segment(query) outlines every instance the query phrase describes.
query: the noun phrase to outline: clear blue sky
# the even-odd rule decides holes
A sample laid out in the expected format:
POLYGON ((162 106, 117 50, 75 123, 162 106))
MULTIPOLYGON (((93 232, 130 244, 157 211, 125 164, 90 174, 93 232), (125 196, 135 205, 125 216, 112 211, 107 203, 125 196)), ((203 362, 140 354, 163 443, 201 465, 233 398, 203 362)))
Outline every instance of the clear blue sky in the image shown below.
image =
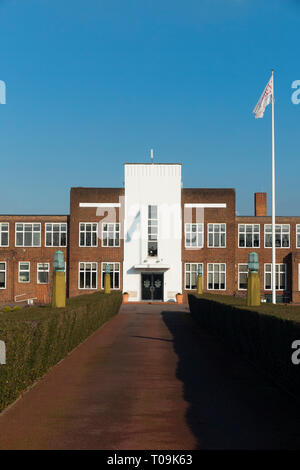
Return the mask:
POLYGON ((156 162, 182 162, 184 187, 234 187, 237 191, 237 212, 242 215, 253 214, 253 192, 267 190, 269 204, 271 196, 271 110, 269 106, 263 119, 255 120, 252 111, 271 75, 271 68, 275 67, 277 190, 277 215, 300 215, 300 105, 293 105, 291 83, 300 78, 300 0, 49 0, 0 0, 0 78, 7 84, 7 105, 0 105, 0 213, 69 213, 69 187, 74 186, 123 186, 123 162, 148 162, 150 147, 154 148, 156 162))

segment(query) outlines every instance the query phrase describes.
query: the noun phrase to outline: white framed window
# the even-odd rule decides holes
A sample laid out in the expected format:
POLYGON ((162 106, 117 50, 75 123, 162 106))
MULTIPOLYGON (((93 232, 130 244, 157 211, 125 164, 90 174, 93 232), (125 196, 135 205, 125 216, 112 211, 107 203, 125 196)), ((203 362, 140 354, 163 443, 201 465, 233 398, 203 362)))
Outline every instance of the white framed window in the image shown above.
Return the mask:
POLYGON ((86 222, 80 222, 79 227, 79 246, 84 247, 97 247, 98 245, 98 224, 89 222, 85 223, 86 222))
POLYGON ((15 228, 15 246, 21 246, 28 247, 32 246, 39 247, 41 246, 41 223, 16 223, 15 228))
POLYGON ((79 262, 79 269, 78 288, 81 289, 97 289, 97 262, 79 262))
POLYGON ((2 262, 1 260, 0 265, 0 289, 6 289, 6 262, 2 262))
POLYGON ((238 264, 238 290, 247 290, 248 286, 248 264, 238 264))
POLYGON ((120 245, 120 224, 118 223, 102 223, 102 246, 105 247, 119 247, 120 245))
POLYGON ((224 263, 208 263, 207 266, 207 286, 208 290, 226 290, 226 264, 224 263))
POLYGON ((186 223, 185 226, 185 248, 201 248, 203 247, 204 229, 204 224, 202 223, 186 223))
POLYGON ((9 246, 9 223, 3 222, 1 222, 0 225, 0 246, 2 247, 9 246))
POLYGON ((102 290, 104 287, 104 283, 105 269, 107 264, 109 265, 110 269, 111 289, 120 289, 120 263, 116 262, 102 262, 101 273, 102 271, 102 277, 101 275, 102 281, 102 290))
POLYGON ((259 248, 260 246, 260 225, 258 224, 239 224, 238 227, 239 246, 241 248, 259 248))
POLYGON ((49 282, 50 263, 37 263, 37 283, 40 284, 48 284, 49 282))
POLYGON ((154 205, 149 205, 148 208, 148 251, 147 249, 148 256, 157 256, 158 254, 158 207, 154 205))
POLYGON ((185 290, 193 290, 197 289, 197 284, 198 272, 199 268, 203 276, 203 263, 185 263, 185 290))
MULTIPOLYGON (((286 264, 276 264, 276 290, 286 290, 287 281, 286 270, 286 264)), ((264 289, 267 290, 272 290, 272 265, 270 264, 265 264, 264 267, 264 289)))
POLYGON ((225 223, 221 224, 214 224, 210 223, 212 224, 208 224, 208 247, 221 248, 227 247, 226 246, 226 225, 225 223))
POLYGON ((60 247, 67 246, 67 223, 46 223, 45 226, 45 246, 55 246, 60 247))
MULTIPOLYGON (((290 225, 288 224, 276 224, 275 227, 275 247, 278 248, 289 248, 290 246, 290 225)), ((272 247, 272 225, 270 224, 265 224, 264 228, 265 234, 265 248, 269 248, 272 247)))
POLYGON ((23 261, 18 263, 18 282, 21 283, 29 283, 30 281, 30 262, 27 262, 23 261))
POLYGON ((296 248, 300 248, 300 224, 297 224, 296 227, 296 248))

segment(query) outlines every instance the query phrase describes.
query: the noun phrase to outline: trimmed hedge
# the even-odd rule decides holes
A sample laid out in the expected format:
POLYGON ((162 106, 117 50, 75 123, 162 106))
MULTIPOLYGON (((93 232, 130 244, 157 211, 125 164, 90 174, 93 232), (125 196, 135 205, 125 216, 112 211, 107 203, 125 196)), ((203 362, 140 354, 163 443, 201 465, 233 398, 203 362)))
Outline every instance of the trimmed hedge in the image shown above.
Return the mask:
POLYGON ((6 342, 6 365, 0 366, 0 412, 32 384, 63 358, 72 350, 118 312, 122 301, 121 292, 114 292, 109 295, 97 292, 97 293, 79 296, 68 300, 66 308, 60 309, 53 308, 49 306, 25 308, 7 313, 0 313, 0 339, 6 342))
POLYGON ((230 297, 207 295, 200 296, 190 295, 188 297, 191 314, 197 323, 226 340, 233 346, 236 351, 258 366, 266 375, 295 396, 300 398, 300 366, 294 365, 290 359, 294 351, 291 347, 294 340, 300 340, 300 312, 298 307, 273 305, 254 307, 247 307, 244 300, 230 297))

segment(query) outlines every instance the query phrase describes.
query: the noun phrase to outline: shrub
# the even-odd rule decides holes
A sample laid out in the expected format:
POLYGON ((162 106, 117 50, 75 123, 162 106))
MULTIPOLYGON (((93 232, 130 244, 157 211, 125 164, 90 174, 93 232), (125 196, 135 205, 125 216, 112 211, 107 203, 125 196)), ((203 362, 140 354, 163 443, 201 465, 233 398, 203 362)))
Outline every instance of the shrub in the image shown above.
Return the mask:
POLYGON ((0 318, 0 339, 6 342, 6 365, 0 366, 0 411, 12 402, 36 380, 46 373, 51 367, 57 363, 79 344, 119 311, 122 299, 121 292, 114 292, 109 295, 97 292, 93 294, 79 296, 68 300, 66 308, 36 307, 15 310, 7 314, 3 313, 0 318))
POLYGON ((191 313, 194 319, 203 327, 223 338, 233 346, 237 352, 241 353, 249 360, 256 365, 268 376, 295 396, 300 397, 300 376, 298 367, 292 363, 291 356, 294 351, 291 347, 294 340, 300 340, 300 309, 294 306, 272 305, 248 308, 245 301, 227 296, 217 296, 207 295, 199 296, 189 295, 188 299, 191 313))
POLYGON ((16 305, 16 307, 15 305, 12 309, 12 311, 16 311, 21 309, 21 307, 16 305))
POLYGON ((12 310, 10 306, 4 306, 2 309, 2 311, 6 313, 6 312, 10 312, 12 310))

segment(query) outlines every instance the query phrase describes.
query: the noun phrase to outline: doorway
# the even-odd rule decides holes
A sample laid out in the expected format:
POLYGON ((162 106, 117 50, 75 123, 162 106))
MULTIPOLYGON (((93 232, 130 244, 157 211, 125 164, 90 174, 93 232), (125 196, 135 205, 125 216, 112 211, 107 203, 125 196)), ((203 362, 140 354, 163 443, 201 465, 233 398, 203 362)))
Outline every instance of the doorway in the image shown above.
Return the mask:
POLYGON ((141 273, 142 290, 141 288, 142 296, 142 300, 157 301, 163 301, 163 295, 164 277, 163 273, 141 273))

